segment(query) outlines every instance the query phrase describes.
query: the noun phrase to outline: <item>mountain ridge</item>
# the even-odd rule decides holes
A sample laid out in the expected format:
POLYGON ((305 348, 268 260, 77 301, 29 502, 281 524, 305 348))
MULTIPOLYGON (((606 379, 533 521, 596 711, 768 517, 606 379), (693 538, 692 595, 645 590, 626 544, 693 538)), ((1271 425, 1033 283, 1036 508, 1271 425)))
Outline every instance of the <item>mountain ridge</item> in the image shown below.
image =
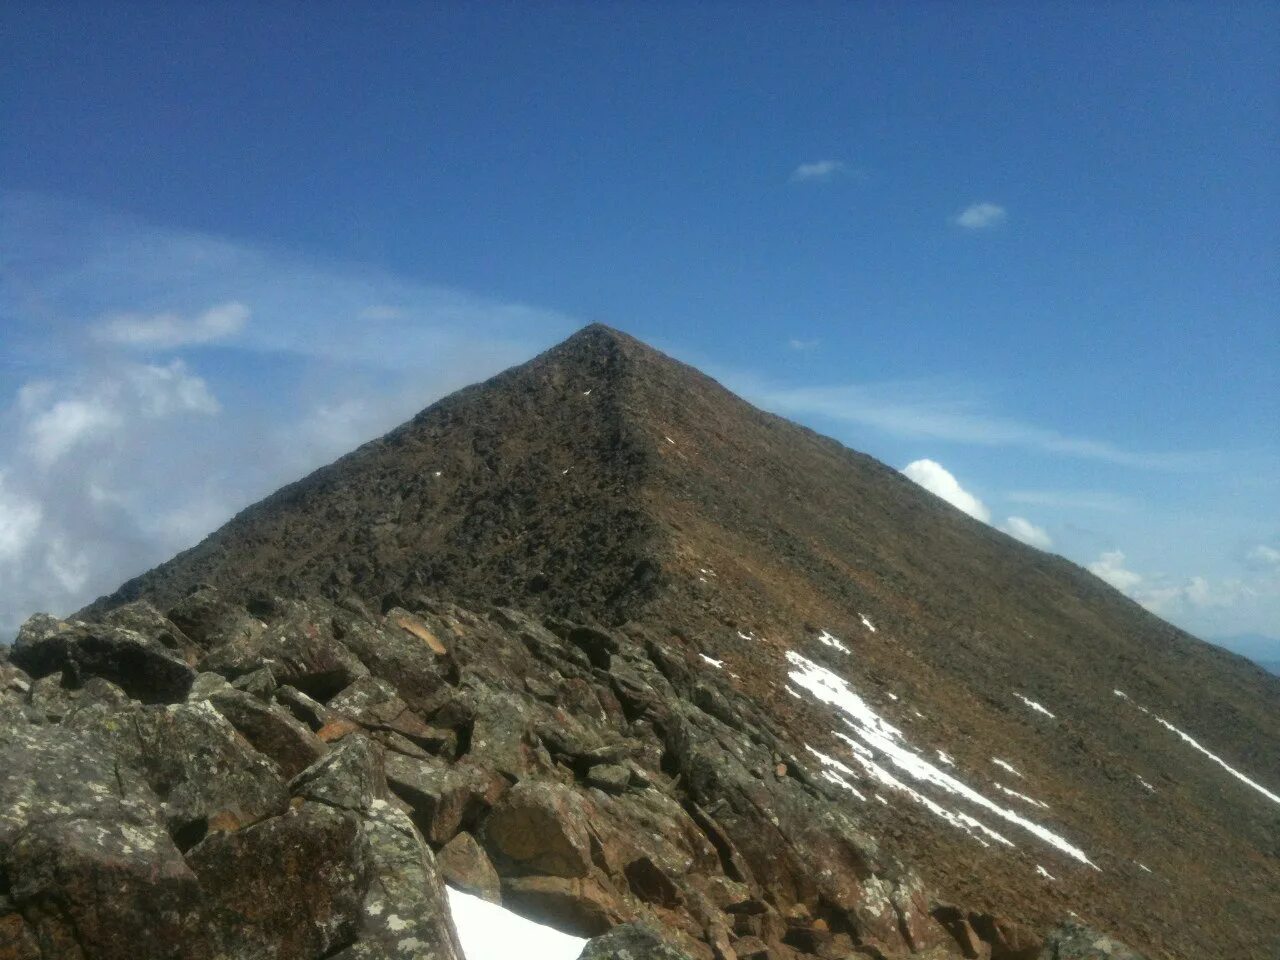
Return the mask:
MULTIPOLYGON (((894 810, 864 810, 860 815, 949 899, 1047 924, 1060 914, 1062 898, 1134 944, 1188 958, 1226 936, 1244 957, 1257 948, 1242 935, 1263 902, 1257 884, 1280 883, 1275 810, 1172 732, 1184 731, 1264 784, 1280 784, 1280 682, 1244 659, 1208 646, 1156 617, 1073 563, 1016 541, 950 507, 883 463, 746 403, 704 375, 613 329, 594 324, 531 361, 443 399, 399 427, 243 511, 211 537, 81 611, 90 620, 140 598, 168 611, 203 583, 250 605, 266 593, 366 604, 375 614, 448 602, 505 607, 617 629, 645 630, 654 644, 717 664, 796 744, 834 757, 842 728, 785 689, 787 677, 812 676, 793 657, 838 671, 884 717, 951 758, 970 781, 1019 795, 1030 791, 1103 871, 1051 863, 1052 885, 1037 878, 1029 853, 982 849, 948 822, 894 810), (1178 927, 1186 905, 1221 915, 1194 932, 1178 927)), ((1280 918, 1263 909, 1261 937, 1280 938, 1280 918)))

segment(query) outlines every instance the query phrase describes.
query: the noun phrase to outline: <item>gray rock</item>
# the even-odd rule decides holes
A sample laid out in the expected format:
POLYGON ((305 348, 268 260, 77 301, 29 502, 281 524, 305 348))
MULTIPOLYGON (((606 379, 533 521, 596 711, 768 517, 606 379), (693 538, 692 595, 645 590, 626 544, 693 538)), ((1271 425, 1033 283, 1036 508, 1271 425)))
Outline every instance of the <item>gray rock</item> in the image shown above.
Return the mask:
POLYGON ((605 935, 592 939, 585 947, 577 960, 691 960, 689 955, 669 943, 656 928, 640 923, 629 923, 615 927, 605 935))
POLYGON ((209 695, 209 701, 255 749, 275 762, 284 778, 292 778, 326 754, 326 745, 307 727, 282 708, 272 703, 267 703, 244 690, 227 688, 209 695))
POLYGON ((299 774, 290 784, 291 794, 313 801, 344 809, 365 813, 371 810, 375 800, 385 800, 388 796, 388 787, 383 767, 383 749, 364 735, 355 734, 344 738, 327 755, 299 774))
POLYGON ((1039 956, 1039 960, 1145 960, 1142 956, 1125 945, 1092 928, 1073 922, 1067 922, 1050 933, 1039 956))
POLYGON ((12 662, 37 679, 61 672, 68 688, 80 687, 89 677, 98 676, 116 683, 131 697, 146 703, 176 702, 184 699, 196 674, 180 655, 157 641, 124 627, 59 620, 44 614, 36 614, 22 626, 11 655, 12 662))

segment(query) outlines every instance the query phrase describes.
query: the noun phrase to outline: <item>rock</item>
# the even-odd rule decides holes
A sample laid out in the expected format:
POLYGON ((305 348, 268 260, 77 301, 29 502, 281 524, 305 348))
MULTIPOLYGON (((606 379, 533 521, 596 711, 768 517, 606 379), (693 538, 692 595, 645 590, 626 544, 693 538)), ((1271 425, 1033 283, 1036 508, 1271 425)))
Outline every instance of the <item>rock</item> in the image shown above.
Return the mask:
POLYGON ((437 861, 444 880, 451 886, 494 903, 501 903, 501 881, 495 869, 481 846, 469 832, 459 832, 438 852, 437 861))
POLYGON ((587 784, 610 793, 622 793, 629 787, 631 779, 630 771, 627 767, 615 764, 601 764, 590 768, 587 778, 587 784))
POLYGON ((628 923, 615 927, 607 933, 588 942, 577 960, 691 960, 690 956, 669 943, 656 928, 642 923, 628 923))
POLYGON ((499 866, 505 863, 523 871, 565 878, 586 877, 591 867, 589 820, 580 795, 563 785, 543 782, 522 781, 512 788, 484 822, 482 838, 486 848, 499 866))
POLYGON ((276 701, 286 708, 295 718, 304 723, 314 731, 317 731, 335 718, 325 705, 292 686, 284 685, 277 687, 274 696, 276 701))
POLYGON ((160 801, 164 821, 179 845, 185 848, 198 841, 207 832, 234 830, 281 812, 287 805, 287 792, 275 764, 252 748, 208 701, 159 707, 132 706, 125 711, 83 711, 74 718, 75 727, 110 738, 116 758, 140 773, 160 801))
POLYGON ((22 626, 11 654, 12 662, 36 679, 62 672, 64 685, 70 688, 80 687, 89 677, 98 676, 115 683, 131 697, 146 703, 167 703, 183 700, 196 674, 180 655, 157 641, 123 627, 59 620, 44 614, 36 614, 22 626))
POLYGON ((368 667, 372 674, 392 685, 399 696, 415 710, 423 710, 432 697, 442 686, 456 680, 456 666, 436 631, 421 618, 394 607, 383 621, 377 622, 342 611, 334 617, 334 627, 339 637, 368 667))
POLYGON ((241 648, 249 646, 265 629, 265 624, 251 614, 242 606, 226 598, 214 587, 202 584, 189 593, 167 612, 168 619, 203 651, 225 646, 241 648))
POLYGON ((237 678, 232 684, 236 689, 242 690, 264 701, 271 701, 278 685, 270 667, 264 667, 250 673, 237 678))
POLYGON ((385 800, 388 796, 388 787, 383 766, 383 752, 380 746, 361 734, 346 738, 325 756, 299 774, 289 785, 292 795, 343 809, 364 813, 371 811, 375 800, 385 800))
POLYGON ((228 957, 265 957, 291 960, 327 956, 355 942, 363 915, 364 892, 369 880, 368 866, 361 854, 359 815, 316 803, 304 803, 298 808, 232 833, 211 834, 189 852, 186 858, 210 902, 210 926, 216 949, 228 957))
POLYGON ((11 908, 7 901, 0 900, 0 957, 4 960, 41 960, 40 948, 31 930, 22 916, 11 908))
POLYGON ((504 906, 519 914, 577 936, 595 937, 605 933, 617 923, 629 918, 614 892, 594 878, 569 878, 554 876, 503 877, 502 886, 502 901, 504 906))
POLYGON ((101 623, 128 629, 154 640, 176 653, 189 665, 194 666, 202 654, 200 647, 177 626, 147 601, 141 599, 113 609, 101 617, 101 623))
POLYGON ((57 725, 0 728, 0 880, 23 919, 24 932, 12 933, 16 943, 38 941, 45 957, 82 956, 113 958, 200 958, 206 955, 199 927, 199 889, 163 826, 161 805, 137 770, 114 756, 112 737, 97 731, 68 729, 57 725), (139 931, 149 932, 145 942, 138 941, 139 931))
POLYGON ((391 789, 411 807, 414 822, 430 842, 440 844, 448 842, 462 827, 475 821, 483 810, 495 803, 505 790, 505 781, 489 772, 469 764, 448 765, 438 760, 421 760, 395 753, 388 753, 385 762, 386 776, 391 789))
POLYGON ((1069 922, 1051 931, 1037 960, 1145 960, 1142 956, 1121 943, 1096 930, 1075 922, 1069 922))
POLYGON ((321 604, 292 603, 285 616, 240 641, 216 646, 202 661, 201 668, 237 678, 269 665, 276 682, 295 687, 323 703, 370 672, 361 661, 334 636, 330 616, 331 608, 321 604))
POLYGON ((9 849, 7 863, 12 895, 46 957, 90 957, 96 960, 139 960, 143 958, 198 959, 208 956, 201 916, 201 892, 198 882, 164 830, 157 824, 140 825, 106 819, 68 819, 33 824, 9 849))
POLYGON ((979 936, 991 946, 991 960, 1039 960, 1044 941, 1033 931, 1021 924, 1008 919, 987 914, 969 913, 970 923, 979 936))
POLYGON ((334 956, 334 960, 465 960, 447 902, 445 889, 430 850, 405 814, 378 799, 362 822, 363 859, 370 879, 360 910, 356 943, 334 956))
POLYGON ((325 754, 327 747, 311 730, 281 708, 239 689, 226 689, 212 693, 208 700, 245 738, 254 748, 275 762, 283 777, 287 779, 298 774, 325 754))

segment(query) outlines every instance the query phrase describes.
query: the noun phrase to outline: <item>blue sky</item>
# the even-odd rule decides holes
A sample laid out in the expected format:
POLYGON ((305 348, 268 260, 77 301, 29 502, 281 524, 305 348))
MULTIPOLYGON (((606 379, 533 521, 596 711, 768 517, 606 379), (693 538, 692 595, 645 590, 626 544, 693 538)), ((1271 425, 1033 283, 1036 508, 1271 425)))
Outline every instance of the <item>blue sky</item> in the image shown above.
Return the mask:
MULTIPOLYGON (((0 576, 12 585, 0 602, 3 630, 37 607, 64 611, 189 544, 253 499, 404 418, 442 393, 525 358, 594 319, 617 325, 705 369, 751 399, 879 457, 988 520, 1092 568, 1171 620, 1205 637, 1280 636, 1280 92, 1280 13, 1274 4, 915 4, 169 5, 9 4, 0 14, 0 576)), ((1278 639, 1235 646, 1280 659, 1278 639)))

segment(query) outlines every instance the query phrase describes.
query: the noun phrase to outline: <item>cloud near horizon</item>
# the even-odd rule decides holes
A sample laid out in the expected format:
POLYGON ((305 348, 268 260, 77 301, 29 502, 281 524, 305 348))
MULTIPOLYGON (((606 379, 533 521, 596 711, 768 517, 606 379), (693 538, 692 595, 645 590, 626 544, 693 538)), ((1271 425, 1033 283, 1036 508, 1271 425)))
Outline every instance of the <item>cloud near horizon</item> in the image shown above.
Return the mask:
POLYGON ((955 477, 938 462, 928 459, 921 459, 912 462, 902 469, 902 473, 920 486, 939 497, 970 516, 985 523, 991 523, 991 512, 977 497, 963 488, 955 477))

